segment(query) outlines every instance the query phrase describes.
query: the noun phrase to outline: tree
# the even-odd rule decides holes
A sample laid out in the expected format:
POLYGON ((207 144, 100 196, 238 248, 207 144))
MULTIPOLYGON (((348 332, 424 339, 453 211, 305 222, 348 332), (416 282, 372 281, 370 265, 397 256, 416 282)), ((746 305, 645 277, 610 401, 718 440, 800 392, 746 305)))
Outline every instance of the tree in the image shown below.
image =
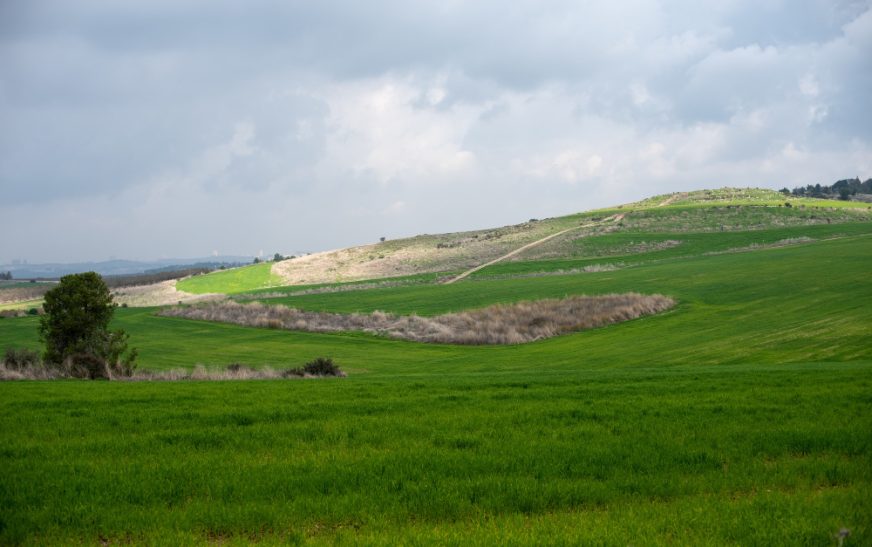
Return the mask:
POLYGON ((90 377, 108 377, 113 374, 130 375, 135 368, 136 349, 128 350, 128 335, 122 330, 110 331, 109 327, 116 305, 108 288, 101 276, 94 272, 62 276, 58 286, 44 294, 44 315, 40 318, 39 337, 45 344, 44 360, 48 363, 81 369, 90 377))
POLYGON ((273 259, 274 262, 278 262, 284 260, 285 258, 279 253, 275 253, 273 259))
POLYGON ((851 195, 852 195, 851 189, 847 187, 842 187, 840 188, 839 189, 839 199, 842 200, 849 200, 851 195))
POLYGON ((252 264, 259 264, 261 261, 262 260, 258 257, 255 257, 253 260, 252 264))

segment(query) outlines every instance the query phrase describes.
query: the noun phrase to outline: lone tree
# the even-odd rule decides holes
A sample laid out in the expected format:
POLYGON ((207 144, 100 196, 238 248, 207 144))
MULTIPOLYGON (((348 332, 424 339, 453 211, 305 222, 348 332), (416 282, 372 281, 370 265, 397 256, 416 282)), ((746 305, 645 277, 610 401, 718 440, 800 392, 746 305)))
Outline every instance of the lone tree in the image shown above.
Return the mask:
POLYGON ((128 351, 127 344, 129 337, 123 330, 108 331, 116 305, 108 288, 101 276, 94 272, 62 276, 58 286, 44 294, 44 314, 41 318, 39 328, 40 338, 45 344, 44 360, 48 363, 67 367, 74 375, 95 378, 108 378, 114 375, 130 376, 135 368, 136 349, 128 351))

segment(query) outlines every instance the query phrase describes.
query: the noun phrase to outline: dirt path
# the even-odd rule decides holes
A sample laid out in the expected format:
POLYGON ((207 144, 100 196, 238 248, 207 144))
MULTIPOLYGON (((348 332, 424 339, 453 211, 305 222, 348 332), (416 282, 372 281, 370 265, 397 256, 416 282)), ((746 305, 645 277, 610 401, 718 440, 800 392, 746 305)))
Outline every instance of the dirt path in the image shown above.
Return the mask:
POLYGON ((676 193, 657 205, 656 207, 661 207, 669 205, 673 203, 679 199, 683 198, 687 196, 687 192, 682 192, 680 193, 676 193))
POLYGON ((529 249, 568 232, 580 229, 593 227, 611 221, 617 222, 624 218, 624 214, 617 214, 599 221, 566 229, 525 245, 510 252, 502 256, 483 264, 466 271, 455 277, 443 283, 445 284, 451 284, 461 280, 478 271, 512 257, 529 249))

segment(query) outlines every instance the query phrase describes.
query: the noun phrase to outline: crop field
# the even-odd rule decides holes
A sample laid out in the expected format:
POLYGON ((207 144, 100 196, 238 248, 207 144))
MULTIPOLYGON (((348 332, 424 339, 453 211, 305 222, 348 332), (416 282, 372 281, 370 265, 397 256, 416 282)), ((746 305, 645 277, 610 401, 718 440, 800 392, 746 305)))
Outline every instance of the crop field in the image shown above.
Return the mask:
MULTIPOLYGON (((293 287, 260 290, 255 282, 216 283, 212 290, 315 311, 434 315, 526 300, 633 292, 668 295, 678 302, 672 310, 619 324, 521 345, 475 346, 415 343, 360 333, 315 334, 155 316, 153 307, 117 309, 115 324, 129 332, 143 367, 159 370, 245 363, 254 366, 293 367, 319 356, 331 356, 349 375, 344 379, 201 382, 0 382, 0 544, 142 543, 157 544, 369 544, 838 545, 838 531, 850 530, 843 545, 872 545, 872 266, 872 222, 779 226, 772 227, 747 231, 630 229, 580 238, 577 259, 498 263, 455 285, 435 284, 436 274, 329 292, 293 287), (612 271, 553 274, 606 260, 620 267, 612 271)), ((35 317, 0 319, 0 347, 39 347, 35 317)), ((200 283, 231 271, 185 280, 200 283)), ((270 272, 258 264, 251 276, 270 272)))
POLYGON ((832 533, 847 525, 860 545, 869 539, 872 473, 869 403, 870 363, 658 367, 577 371, 534 370, 444 375, 421 370, 392 377, 362 375, 353 380, 228 383, 122 384, 53 383, 1 385, 4 477, 2 484, 4 542, 152 542, 168 544, 226 541, 280 543, 306 540, 385 543, 431 541, 509 542, 830 544, 832 533))
POLYGON ((281 284, 281 279, 272 273, 273 263, 264 262, 262 263, 190 277, 179 281, 177 285, 178 290, 194 294, 220 293, 229 294, 276 286, 281 284))

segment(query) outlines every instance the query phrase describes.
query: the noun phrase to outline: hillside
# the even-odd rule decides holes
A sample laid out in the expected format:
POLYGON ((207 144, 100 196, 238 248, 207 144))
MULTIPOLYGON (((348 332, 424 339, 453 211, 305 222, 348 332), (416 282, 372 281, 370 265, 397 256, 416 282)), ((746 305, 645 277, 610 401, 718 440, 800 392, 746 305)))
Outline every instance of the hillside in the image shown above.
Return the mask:
MULTIPOLYGON (((505 260, 514 263, 538 260, 582 258, 591 255, 587 240, 608 234, 674 233, 678 234, 757 231, 766 229, 841 224, 872 220, 870 205, 856 202, 789 197, 772 190, 723 188, 657 196, 638 202, 605 209, 540 220, 532 219, 523 223, 491 229, 433 235, 428 234, 313 254, 272 264, 272 277, 265 275, 262 265, 245 267, 239 270, 253 274, 219 272, 179 284, 179 289, 196 293, 209 292, 237 293, 269 286, 324 284, 401 277, 427 273, 456 274, 504 256, 523 247, 551 237, 540 245, 535 245, 505 260), (225 285, 219 282, 219 278, 235 281, 225 285)), ((665 239, 652 244, 658 247, 683 244, 665 239)), ((651 250, 649 245, 636 242, 635 251, 651 250)), ((634 254, 632 245, 624 249, 624 254, 634 254)))

